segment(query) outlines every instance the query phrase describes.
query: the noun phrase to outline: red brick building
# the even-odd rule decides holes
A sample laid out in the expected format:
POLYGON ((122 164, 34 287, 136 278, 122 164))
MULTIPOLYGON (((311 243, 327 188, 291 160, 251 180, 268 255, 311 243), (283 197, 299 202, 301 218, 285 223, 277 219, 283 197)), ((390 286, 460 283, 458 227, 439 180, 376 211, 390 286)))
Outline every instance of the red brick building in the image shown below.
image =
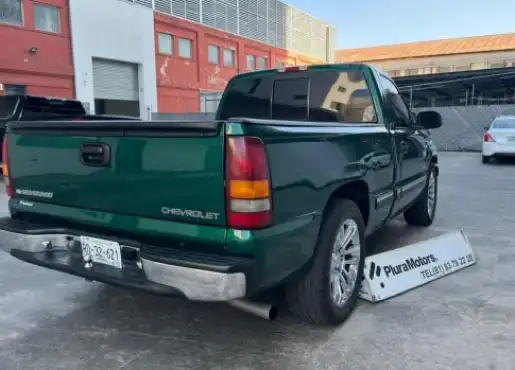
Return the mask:
POLYGON ((64 97, 74 97, 74 86, 73 77, 74 73, 71 46, 71 41, 67 0, 43 0, 36 2, 29 0, 12 0, 5 3, 0 3, 4 8, 0 11, 0 60, 0 94, 15 92, 26 92, 30 94, 64 97))
POLYGON ((281 65, 293 65, 317 63, 323 63, 323 60, 300 55, 286 50, 207 27, 195 23, 161 14, 155 13, 156 68, 159 112, 199 112, 200 91, 218 91, 223 90, 228 80, 236 74, 252 69, 269 68, 281 65), (181 56, 180 45, 181 40, 190 40, 191 52, 181 56), (159 45, 161 37, 168 37, 172 45, 165 50, 159 45), (248 68, 247 63, 254 63, 253 67, 248 68))
POLYGON ((91 113, 128 114, 150 119, 152 112, 176 113, 201 111, 201 101, 211 92, 218 94, 234 74, 249 70, 269 68, 285 64, 289 65, 331 62, 334 56, 334 30, 329 25, 285 4, 278 0, 259 0, 255 3, 239 0, 110 0, 1 0, 0 5, 0 94, 25 93, 78 99, 90 107, 91 113))

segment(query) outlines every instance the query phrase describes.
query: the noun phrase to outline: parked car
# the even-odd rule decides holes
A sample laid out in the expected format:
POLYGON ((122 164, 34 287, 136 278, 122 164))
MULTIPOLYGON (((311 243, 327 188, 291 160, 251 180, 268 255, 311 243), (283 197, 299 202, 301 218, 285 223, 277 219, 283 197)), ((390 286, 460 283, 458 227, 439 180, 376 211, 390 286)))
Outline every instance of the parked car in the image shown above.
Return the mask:
POLYGON ((306 322, 325 325, 339 325, 351 314, 358 298, 367 251, 366 237, 402 213, 409 224, 427 226, 433 222, 437 203, 438 160, 427 131, 442 126, 440 114, 428 110, 412 116, 390 76, 365 64, 340 64, 327 66, 293 67, 240 74, 229 80, 214 121, 193 122, 173 121, 46 121, 9 123, 4 144, 4 162, 10 217, 0 219, 0 242, 3 249, 21 261, 97 281, 162 294, 181 296, 191 300, 227 302, 238 308, 272 319, 277 313, 274 305, 263 305, 253 299, 261 293, 280 286, 292 312, 306 322), (353 93, 367 88, 369 94, 353 93))
POLYGON ((489 163, 492 158, 512 157, 515 156, 515 116, 497 116, 491 124, 485 127, 485 132, 483 137, 482 150, 482 163, 489 163))

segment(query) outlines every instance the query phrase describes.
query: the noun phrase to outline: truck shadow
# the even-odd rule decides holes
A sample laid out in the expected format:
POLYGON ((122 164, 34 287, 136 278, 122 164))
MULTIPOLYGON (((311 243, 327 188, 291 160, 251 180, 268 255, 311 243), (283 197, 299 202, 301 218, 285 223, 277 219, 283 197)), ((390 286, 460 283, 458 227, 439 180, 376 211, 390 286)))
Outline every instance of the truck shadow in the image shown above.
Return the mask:
MULTIPOLYGON (((356 312, 341 326, 335 328, 319 327, 304 324, 291 316, 281 299, 275 302, 279 304, 280 314, 276 321, 270 322, 239 311, 225 304, 212 304, 191 302, 181 299, 154 296, 149 294, 121 289, 98 283, 83 283, 79 281, 66 294, 55 297, 73 305, 73 309, 66 313, 53 313, 50 307, 39 307, 35 312, 37 325, 16 339, 11 340, 2 348, 12 352, 12 359, 17 358, 15 366, 26 365, 20 368, 37 368, 55 364, 54 368, 73 362, 75 369, 108 368, 118 368, 131 361, 130 369, 149 368, 227 369, 246 368, 276 369, 281 368, 301 368, 312 362, 316 353, 332 348, 336 351, 344 344, 346 330, 353 333, 359 325, 361 315, 370 315, 376 310, 376 306, 359 301, 356 312)), ((438 234, 428 229, 409 227, 402 222, 393 221, 385 229, 369 237, 369 244, 375 248, 373 253, 405 245, 438 234)), ((352 339, 366 342, 367 338, 352 339)), ((62 276, 63 280, 76 278, 62 276)))
MULTIPOLYGON (((62 317, 54 317, 48 312, 38 321, 38 325, 17 339, 9 342, 9 347, 24 352, 27 358, 34 358, 34 350, 38 352, 39 361, 51 361, 56 364, 63 364, 75 357, 89 352, 89 358, 76 369, 103 368, 113 368, 121 363, 110 365, 114 358, 120 360, 139 353, 155 362, 158 369, 162 365, 171 368, 196 368, 239 368, 244 365, 249 367, 249 359, 258 362, 248 368, 264 368, 260 364, 278 356, 279 365, 285 356, 299 361, 309 361, 311 352, 324 345, 338 328, 324 328, 305 325, 288 315, 283 315, 272 323, 239 311, 224 304, 210 304, 191 302, 181 299, 154 296, 145 293, 126 290, 96 283, 84 284, 85 292, 72 298, 77 309, 62 317)), ((30 369, 35 363, 27 363, 30 369)))
POLYGON ((442 231, 424 227, 418 227, 407 225, 402 218, 398 218, 388 223, 384 228, 371 235, 367 239, 367 251, 368 255, 371 255, 384 252, 395 249, 435 237, 442 234, 442 231))

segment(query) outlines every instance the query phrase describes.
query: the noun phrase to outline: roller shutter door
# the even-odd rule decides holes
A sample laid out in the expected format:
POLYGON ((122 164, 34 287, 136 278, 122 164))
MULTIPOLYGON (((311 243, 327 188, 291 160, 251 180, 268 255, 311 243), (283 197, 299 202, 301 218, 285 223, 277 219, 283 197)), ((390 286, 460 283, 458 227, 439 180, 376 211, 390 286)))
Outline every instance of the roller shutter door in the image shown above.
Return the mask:
POLYGON ((138 69, 136 64, 100 59, 93 59, 93 75, 94 95, 96 99, 118 100, 139 101, 138 69))

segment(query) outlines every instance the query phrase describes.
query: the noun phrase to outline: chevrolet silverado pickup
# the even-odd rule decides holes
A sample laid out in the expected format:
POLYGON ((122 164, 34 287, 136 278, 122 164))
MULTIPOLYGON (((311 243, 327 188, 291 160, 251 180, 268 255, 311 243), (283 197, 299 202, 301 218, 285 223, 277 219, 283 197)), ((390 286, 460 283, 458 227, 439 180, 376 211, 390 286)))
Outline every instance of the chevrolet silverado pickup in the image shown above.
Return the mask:
POLYGON ((3 146, 5 183, 11 216, 0 219, 0 242, 2 249, 21 261, 100 282, 198 301, 227 302, 241 309, 270 318, 276 314, 275 306, 257 302, 256 297, 269 290, 282 291, 291 312, 303 321, 320 325, 339 325, 350 316, 358 298, 367 251, 366 237, 400 214, 409 224, 427 226, 433 222, 437 201, 438 159, 428 131, 442 126, 441 115, 428 110, 413 116, 401 97, 394 82, 384 73, 365 64, 337 64, 264 70, 237 75, 229 81, 213 121, 46 120, 9 123, 3 146))

